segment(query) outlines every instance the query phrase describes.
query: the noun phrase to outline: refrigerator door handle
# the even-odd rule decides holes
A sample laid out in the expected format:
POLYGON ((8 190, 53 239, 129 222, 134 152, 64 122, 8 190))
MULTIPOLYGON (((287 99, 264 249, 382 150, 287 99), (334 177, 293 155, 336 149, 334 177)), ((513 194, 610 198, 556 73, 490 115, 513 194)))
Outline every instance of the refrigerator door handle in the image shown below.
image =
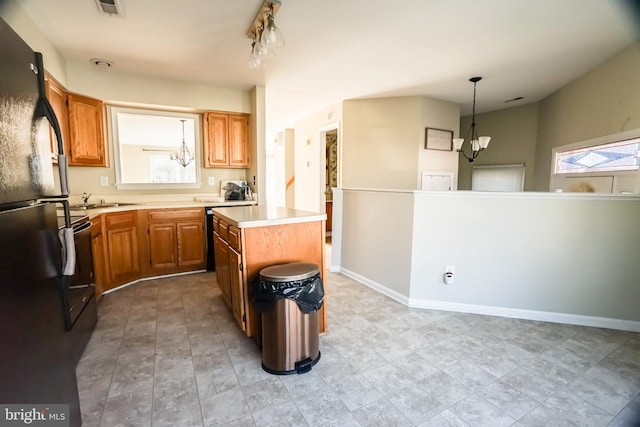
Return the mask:
POLYGON ((38 83, 39 97, 38 104, 36 108, 36 112, 37 116, 46 118, 50 124, 55 134, 58 147, 58 164, 61 196, 67 197, 69 195, 68 178, 68 160, 64 152, 64 147, 61 129, 59 122, 51 105, 46 96, 44 80, 44 73, 43 58, 41 52, 35 52, 36 66, 36 70, 34 70, 38 76, 38 83))

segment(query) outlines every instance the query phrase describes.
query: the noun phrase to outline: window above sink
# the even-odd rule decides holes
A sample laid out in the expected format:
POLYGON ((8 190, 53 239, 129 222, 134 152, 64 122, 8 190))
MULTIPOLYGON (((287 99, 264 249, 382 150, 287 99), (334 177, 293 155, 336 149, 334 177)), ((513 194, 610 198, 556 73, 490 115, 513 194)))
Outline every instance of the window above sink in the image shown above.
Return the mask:
POLYGON ((120 189, 162 189, 197 188, 201 187, 200 172, 200 148, 202 144, 201 125, 201 115, 194 113, 112 106, 108 106, 109 133, 114 149, 114 160, 116 172, 116 187, 120 189), (188 150, 194 158, 186 167, 174 160, 183 140, 188 150), (182 126, 184 122, 184 134, 182 126))

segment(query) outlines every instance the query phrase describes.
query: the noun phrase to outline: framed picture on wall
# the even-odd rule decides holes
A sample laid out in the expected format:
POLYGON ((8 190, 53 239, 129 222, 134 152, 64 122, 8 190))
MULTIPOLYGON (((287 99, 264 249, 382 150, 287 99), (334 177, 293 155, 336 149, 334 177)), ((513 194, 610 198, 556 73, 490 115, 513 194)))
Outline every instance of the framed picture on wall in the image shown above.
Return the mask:
POLYGON ((452 147, 453 131, 449 130, 440 129, 427 127, 425 133, 425 149, 439 150, 446 151, 452 151, 452 147))

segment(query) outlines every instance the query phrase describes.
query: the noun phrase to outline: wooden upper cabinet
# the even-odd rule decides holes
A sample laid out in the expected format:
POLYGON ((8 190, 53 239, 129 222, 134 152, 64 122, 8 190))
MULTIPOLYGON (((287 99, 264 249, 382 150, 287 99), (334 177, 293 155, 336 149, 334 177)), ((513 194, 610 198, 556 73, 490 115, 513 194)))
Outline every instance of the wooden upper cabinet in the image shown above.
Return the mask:
POLYGON ((249 167, 249 155, 248 132, 248 115, 229 114, 229 138, 228 142, 229 148, 229 167, 233 167, 244 168, 249 167))
POLYGON ((68 154, 69 160, 69 164, 73 166, 97 166, 104 167, 108 166, 104 138, 104 107, 102 101, 79 95, 67 93, 67 103, 70 140, 68 154))
POLYGON ((229 165, 228 150, 228 115, 221 113, 205 113, 205 167, 225 167, 229 165))
MULTIPOLYGON (((53 109, 60 126, 62 139, 63 139, 63 146, 66 152, 68 151, 69 139, 68 114, 66 100, 66 93, 63 88, 50 78, 45 79, 46 96, 53 109)), ((58 143, 53 127, 49 126, 51 151, 54 163, 57 163, 58 143)))
POLYGON ((211 168, 245 168, 249 167, 249 156, 248 127, 249 117, 247 114, 235 113, 213 112, 204 112, 205 127, 204 140, 204 167, 211 168))

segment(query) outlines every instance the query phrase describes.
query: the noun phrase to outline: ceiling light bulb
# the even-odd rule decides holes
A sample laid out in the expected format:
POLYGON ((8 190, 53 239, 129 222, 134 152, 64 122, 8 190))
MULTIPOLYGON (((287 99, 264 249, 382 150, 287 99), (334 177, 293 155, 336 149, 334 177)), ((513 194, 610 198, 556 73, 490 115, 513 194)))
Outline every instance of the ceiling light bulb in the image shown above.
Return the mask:
POLYGON ((274 20, 273 15, 269 15, 268 19, 268 23, 261 36, 261 43, 269 48, 277 48, 283 46, 285 43, 284 38, 279 28, 275 24, 274 20))
POLYGON ((254 69, 258 68, 260 67, 262 62, 260 58, 252 55, 252 56, 249 61, 249 68, 254 69))
POLYGON ((259 58, 263 60, 273 58, 276 54, 265 45, 259 41, 257 41, 254 50, 254 56, 259 58))

